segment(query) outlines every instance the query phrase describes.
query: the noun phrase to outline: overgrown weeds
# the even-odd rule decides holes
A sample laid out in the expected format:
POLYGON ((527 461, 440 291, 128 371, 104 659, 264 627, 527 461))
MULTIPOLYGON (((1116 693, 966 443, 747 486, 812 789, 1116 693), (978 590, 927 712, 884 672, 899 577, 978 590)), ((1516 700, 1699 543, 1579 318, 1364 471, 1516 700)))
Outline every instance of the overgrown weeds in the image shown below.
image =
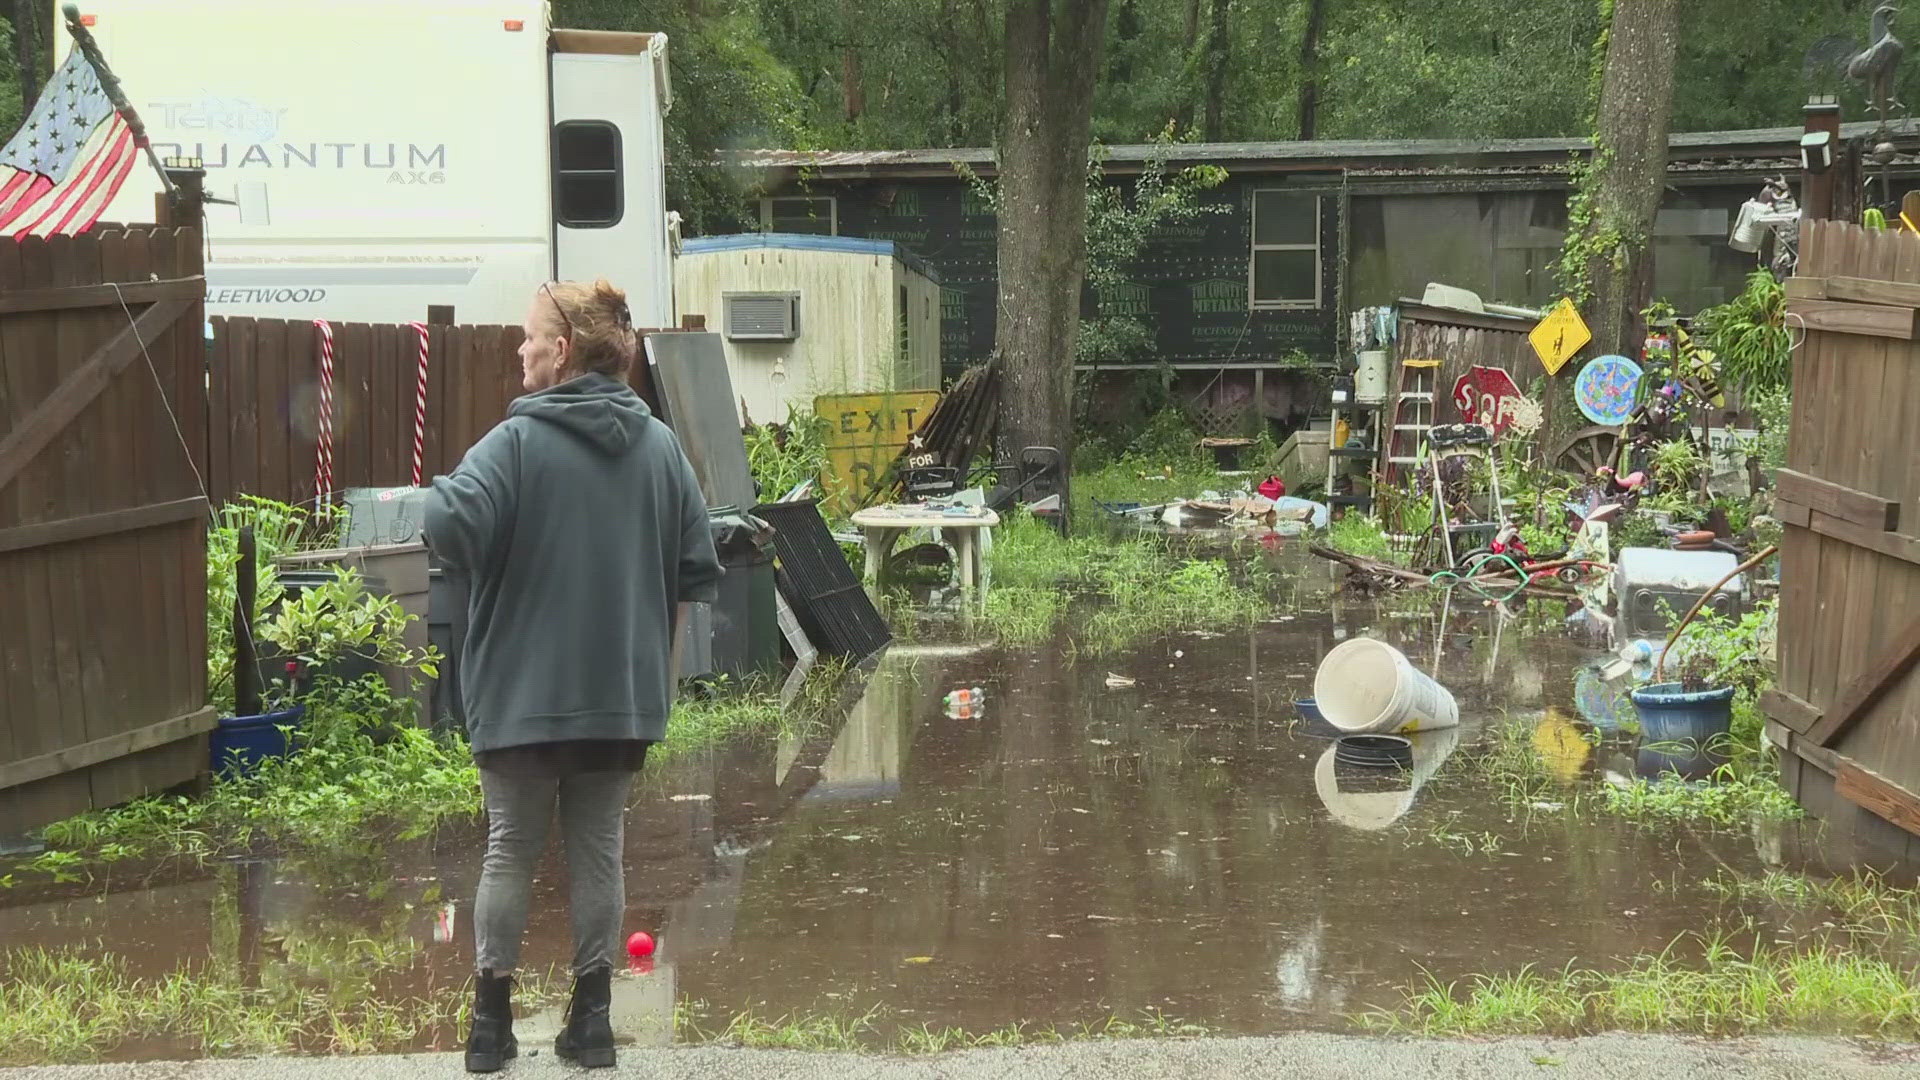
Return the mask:
POLYGON ((809 412, 790 406, 786 424, 767 423, 749 424, 744 431, 749 466, 762 501, 770 502, 777 500, 806 480, 818 478, 824 463, 826 422, 809 412))
POLYGON ((1525 814, 1536 802, 1551 801, 1574 813, 1601 813, 1644 825, 1683 822, 1715 828, 1744 828, 1757 818, 1790 819, 1801 816, 1801 810, 1782 786, 1773 759, 1759 747, 1757 730, 1739 710, 1755 708, 1745 694, 1737 698, 1734 731, 1743 737, 1752 729, 1751 746, 1732 738, 1718 739, 1708 748, 1724 761, 1704 780, 1690 780, 1671 773, 1655 777, 1610 775, 1605 782, 1588 787, 1572 786, 1586 767, 1579 741, 1595 747, 1601 740, 1598 734, 1528 717, 1510 717, 1493 725, 1478 745, 1461 749, 1444 767, 1439 779, 1464 775, 1489 788, 1511 812, 1525 814))
POLYGON ((1607 1030, 1691 1032, 1718 1036, 1765 1030, 1910 1038, 1920 1031, 1920 995, 1910 968, 1839 942, 1817 942, 1789 947, 1758 941, 1743 949, 1723 933, 1679 937, 1660 954, 1635 958, 1616 971, 1568 968, 1553 974, 1528 967, 1511 974, 1475 976, 1465 983, 1441 983, 1430 975, 1421 983, 1403 988, 1404 1000, 1395 1008, 1376 1010, 1357 1019, 1376 1030, 1447 1036, 1556 1033, 1573 1034, 1607 1030))
MULTIPOLYGON (((213 968, 183 969, 154 979, 133 976, 124 957, 80 951, 29 948, 7 951, 0 986, 0 1065, 35 1065, 93 1061, 110 1056, 129 1039, 212 1057, 284 1052, 357 1054, 415 1046, 428 1036, 443 1031, 449 1039, 465 1020, 468 990, 448 986, 427 996, 402 996, 344 991, 337 986, 318 990, 294 970, 251 986, 213 968)), ((525 972, 517 993, 523 1004, 555 1001, 559 980, 525 972)))
POLYGON ((1120 650, 1147 638, 1175 630, 1219 630, 1251 624, 1268 606, 1250 570, 1237 575, 1225 561, 1179 555, 1166 539, 1145 534, 1081 535, 1065 540, 1030 515, 1011 516, 996 536, 992 556, 993 586, 986 597, 989 622, 1005 642, 1032 645, 1048 639, 1075 604, 1084 604, 1089 614, 1072 629, 1074 649, 1101 655, 1120 650))
MULTIPOLYGON (((49 850, 0 874, 0 889, 34 881, 84 882, 127 860, 204 860, 262 848, 284 852, 347 850, 380 839, 415 839, 451 823, 478 819, 482 809, 477 770, 461 734, 431 732, 415 725, 411 699, 394 699, 379 676, 367 676, 351 684, 325 679, 305 700, 309 710, 300 727, 290 732, 299 750, 283 758, 265 758, 251 775, 216 777, 204 795, 161 794, 51 824, 42 831, 49 850)), ((667 740, 649 760, 657 763, 751 733, 777 735, 821 711, 821 698, 845 676, 845 664, 828 662, 815 669, 797 701, 785 709, 772 687, 723 687, 708 697, 678 701, 669 722, 667 740)))
POLYGON ((862 1012, 794 1013, 769 1018, 747 1009, 712 1023, 705 1018, 710 1008, 703 1002, 683 1002, 676 1014, 676 1041, 685 1044, 716 1044, 751 1049, 777 1049, 815 1052, 876 1053, 922 1056, 972 1049, 1098 1040, 1189 1038, 1208 1035, 1208 1029, 1150 1009, 1131 1019, 1114 1015, 1070 1026, 1012 1024, 979 1033, 956 1027, 908 1024, 891 1008, 878 1004, 862 1012))

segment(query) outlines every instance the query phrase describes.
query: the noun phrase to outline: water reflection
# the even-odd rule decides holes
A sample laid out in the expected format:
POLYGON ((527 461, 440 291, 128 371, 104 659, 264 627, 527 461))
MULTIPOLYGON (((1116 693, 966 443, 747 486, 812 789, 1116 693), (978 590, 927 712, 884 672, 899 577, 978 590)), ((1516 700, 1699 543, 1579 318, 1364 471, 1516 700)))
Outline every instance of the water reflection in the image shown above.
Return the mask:
MULTIPOLYGON (((1546 969, 1657 950, 1702 923, 1710 899, 1673 886, 1675 846, 1710 853, 1714 864, 1751 872, 1803 858, 1797 834, 1701 835, 1557 813, 1518 821, 1466 770, 1440 768, 1516 715, 1536 716, 1530 747, 1568 785, 1635 768, 1620 748, 1594 745, 1591 697, 1577 694, 1575 673, 1600 654, 1565 637, 1566 605, 1486 606, 1463 595, 1436 610, 1429 595, 1356 603, 1311 568, 1295 571, 1272 618, 1236 636, 1180 635, 1094 662, 1053 649, 896 648, 849 682, 845 706, 797 734, 679 755, 649 773, 627 822, 627 929, 654 933, 658 955, 615 981, 615 1023, 625 1039, 669 1041, 675 1000, 706 1001, 719 1022, 737 1011, 858 1013, 884 1002, 903 1020, 986 1030, 1013 1022, 1067 1025, 1156 1008, 1233 1034, 1347 1026, 1347 1017, 1428 971, 1443 982, 1531 963, 1546 969), (1318 659, 1341 639, 1380 636, 1430 671, 1461 703, 1462 727, 1417 737, 1411 772, 1364 776, 1340 771, 1327 742, 1294 733, 1288 701, 1309 695, 1318 659), (961 720, 942 714, 940 697, 959 686, 986 688, 986 708, 961 720), (1465 853, 1443 833, 1494 837, 1465 853), (1110 671, 1135 682, 1109 688, 1110 671)), ((10 944, 98 941, 152 976, 213 957, 245 984, 384 997, 429 995, 465 985, 473 955, 466 927, 483 844, 477 830, 459 830, 338 863, 251 861, 190 882, 0 908, 0 932, 10 944)), ((540 876, 524 959, 529 966, 563 965, 571 952, 561 861, 551 852, 540 876)), ((559 1027, 556 1010, 526 1019, 522 1038, 539 1040, 559 1027)), ((423 1035, 418 1045, 452 1045, 445 1030, 423 1035)))

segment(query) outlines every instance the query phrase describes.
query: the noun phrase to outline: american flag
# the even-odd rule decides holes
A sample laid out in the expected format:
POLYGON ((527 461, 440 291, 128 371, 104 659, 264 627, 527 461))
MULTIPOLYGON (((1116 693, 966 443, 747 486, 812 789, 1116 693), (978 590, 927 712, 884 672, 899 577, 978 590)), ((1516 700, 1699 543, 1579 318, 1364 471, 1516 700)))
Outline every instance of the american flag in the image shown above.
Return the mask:
POLYGON ((107 207, 134 166, 139 150, 126 121, 118 114, 83 52, 75 47, 45 89, 22 127, 0 152, 0 236, 24 237, 79 233, 91 226, 107 207))

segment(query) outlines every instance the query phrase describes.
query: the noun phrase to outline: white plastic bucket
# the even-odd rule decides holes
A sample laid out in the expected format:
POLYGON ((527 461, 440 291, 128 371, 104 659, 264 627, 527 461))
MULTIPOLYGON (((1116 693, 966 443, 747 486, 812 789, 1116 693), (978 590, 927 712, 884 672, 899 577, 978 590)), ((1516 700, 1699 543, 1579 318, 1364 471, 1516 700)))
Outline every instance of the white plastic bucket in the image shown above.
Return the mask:
POLYGON ((1392 824, 1410 809, 1417 792, 1454 750, 1459 738, 1458 729, 1450 729, 1408 736, 1413 759, 1412 772, 1396 774, 1407 784, 1404 788, 1371 788, 1359 791, 1342 790, 1339 784, 1336 759, 1336 747, 1330 745, 1315 765, 1315 789, 1332 817, 1351 828, 1375 832, 1392 824))
POLYGON ((1337 646, 1324 657, 1314 679, 1315 701, 1328 723, 1346 733, 1404 733, 1453 727, 1458 725, 1458 707, 1451 693, 1419 670, 1396 648, 1371 638, 1353 638, 1337 646))

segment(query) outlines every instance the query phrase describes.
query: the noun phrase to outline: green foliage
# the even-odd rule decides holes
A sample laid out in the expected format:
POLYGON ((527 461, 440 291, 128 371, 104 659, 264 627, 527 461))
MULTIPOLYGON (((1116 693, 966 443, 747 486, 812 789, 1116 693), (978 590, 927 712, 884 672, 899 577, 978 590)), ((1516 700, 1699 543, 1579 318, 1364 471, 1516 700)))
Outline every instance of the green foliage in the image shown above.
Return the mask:
POLYGON ((984 1032, 971 1032, 956 1027, 908 1026, 895 1008, 877 1004, 862 1012, 792 1013, 770 1018, 749 1010, 712 1020, 706 1002, 682 1001, 675 1015, 675 1041, 682 1044, 731 1046, 745 1049, 798 1051, 818 1053, 885 1053, 906 1056, 932 1055, 970 1049, 1102 1040, 1191 1038, 1209 1034, 1206 1028, 1148 1009, 1137 1020, 1111 1015, 1097 1021, 1065 1027, 1016 1024, 984 1032))
MULTIPOLYGON (((0 1066, 39 1066, 51 1063, 83 1063, 118 1056, 123 1045, 173 1045, 210 1057, 297 1053, 357 1054, 411 1048, 430 1034, 453 1031, 462 1023, 471 991, 459 985, 443 987, 424 997, 410 993, 378 994, 370 974, 387 974, 404 965, 362 937, 349 942, 351 962, 337 966, 357 972, 360 978, 338 979, 297 953, 311 943, 301 938, 284 943, 293 954, 255 985, 217 962, 155 976, 136 976, 127 957, 85 949, 12 949, 0 959, 0 1066)), ((556 1001, 560 982, 550 974, 524 970, 516 980, 516 997, 530 1007, 556 1001)))
POLYGON ((1352 510, 1330 523, 1328 545, 1342 552, 1377 559, 1390 559, 1393 553, 1388 539, 1378 519, 1352 510))
MULTIPOLYGON (((1088 168, 1086 284, 1098 294, 1126 285, 1141 253, 1161 228, 1232 210, 1228 205, 1200 203, 1201 193, 1223 184, 1228 173, 1218 166, 1192 166, 1168 173, 1167 161, 1177 145, 1171 126, 1156 135, 1139 176, 1129 185, 1104 181, 1105 148, 1097 145, 1090 150, 1088 168)), ((1152 346, 1152 333, 1144 320, 1131 315, 1105 313, 1084 320, 1075 346, 1076 363, 1120 363, 1136 359, 1152 346)))
POLYGON ((1896 958, 1844 942, 1784 947, 1760 941, 1743 950, 1724 934, 1686 935, 1658 955, 1635 958, 1619 971, 1568 968, 1554 975, 1527 967, 1509 975, 1477 976, 1467 985, 1440 983, 1429 976, 1424 984, 1404 987, 1404 1001, 1397 1009, 1376 1011, 1362 1020, 1378 1030, 1452 1036, 1610 1031, 1665 1031, 1725 1035, 1764 1030, 1909 1038, 1920 1031, 1920 997, 1913 994, 1907 967, 1896 958))
POLYGON ((1521 540, 1535 556, 1569 550, 1574 535, 1564 524, 1564 519, 1554 516, 1545 525, 1537 526, 1529 522, 1523 523, 1520 529, 1521 540))
POLYGON ((1731 686, 1756 696, 1772 682, 1773 646, 1777 634, 1778 599, 1770 598, 1755 605, 1737 621, 1704 607, 1685 629, 1673 648, 1673 655, 1699 659, 1701 665, 1694 669, 1702 682, 1713 687, 1731 686))
POLYGON ((1624 785, 1601 788, 1602 808, 1609 814, 1647 824, 1663 822, 1705 823, 1727 828, 1746 828, 1754 818, 1789 819, 1801 817, 1801 810, 1772 771, 1742 771, 1737 765, 1722 765, 1706 782, 1694 783, 1670 775, 1656 779, 1638 778, 1624 785))
POLYGON ((1177 629, 1217 630, 1250 624, 1267 606, 1255 583, 1237 580, 1224 561, 1179 557, 1165 540, 1141 532, 1106 536, 1081 534, 1067 540, 1029 515, 1019 514, 1007 519, 996 535, 991 557, 993 584, 987 596, 989 622, 997 635, 1010 644, 1035 644, 1048 640, 1077 602, 1091 613, 1070 628, 1070 647, 1102 655, 1177 629))
POLYGON ((1656 521, 1646 511, 1637 510, 1624 513, 1616 518, 1609 532, 1613 554, 1617 556, 1620 550, 1630 547, 1659 547, 1665 545, 1665 537, 1656 521))
POLYGON ((1761 468, 1769 478, 1786 465, 1789 435, 1791 424, 1791 399, 1786 387, 1763 388, 1751 396, 1750 405, 1757 417, 1759 436, 1753 451, 1761 468))
POLYGON ((750 469, 763 502, 777 500, 805 480, 819 477, 825 460, 826 421, 812 414, 790 406, 786 425, 756 424, 748 426, 744 433, 750 469))
POLYGON ((304 549, 331 547, 337 540, 344 523, 343 515, 331 506, 315 514, 304 509, 246 494, 222 508, 208 535, 207 604, 208 677, 210 704, 229 714, 233 706, 232 660, 233 626, 239 556, 238 544, 241 528, 252 525, 255 533, 256 563, 255 618, 259 619, 283 597, 274 569, 274 558, 304 549))
POLYGON ((1750 394, 1785 389, 1789 384, 1792 335, 1787 325, 1784 288, 1766 268, 1750 272, 1745 290, 1728 303, 1702 311, 1697 319, 1709 345, 1717 357, 1720 374, 1727 383, 1750 394))
POLYGON ((257 626, 260 636, 310 669, 321 668, 353 656, 398 669, 416 670, 428 678, 437 678, 439 654, 433 645, 416 651, 403 639, 409 625, 419 618, 407 612, 397 599, 369 591, 359 570, 336 565, 328 582, 303 590, 295 599, 282 601, 276 612, 257 626))
POLYGON ((1691 489, 1708 462, 1691 440, 1683 438, 1663 441, 1654 448, 1651 461, 1651 468, 1664 493, 1677 494, 1691 489))
POLYGON ((1211 467, 1211 458, 1199 445, 1201 434, 1188 413, 1176 407, 1168 407, 1155 414, 1139 432, 1127 448, 1127 454, 1143 463, 1157 466, 1172 465, 1177 469, 1197 470, 1211 467))

